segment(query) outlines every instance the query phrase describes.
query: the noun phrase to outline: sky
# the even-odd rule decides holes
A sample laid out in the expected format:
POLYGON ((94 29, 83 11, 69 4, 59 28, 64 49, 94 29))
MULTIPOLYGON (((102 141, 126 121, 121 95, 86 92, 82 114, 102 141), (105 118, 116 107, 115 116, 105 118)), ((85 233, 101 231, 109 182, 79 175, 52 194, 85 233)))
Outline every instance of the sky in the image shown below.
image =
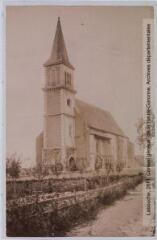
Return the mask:
POLYGON ((69 57, 71 64, 75 67, 74 80, 75 87, 77 91, 77 98, 100 107, 111 112, 113 116, 126 135, 135 143, 137 134, 135 125, 140 117, 142 117, 143 97, 142 58, 143 51, 142 46, 142 22, 144 18, 153 18, 153 7, 74 7, 36 6, 16 7, 7 7, 6 18, 6 124, 7 156, 16 152, 21 159, 23 166, 27 167, 35 164, 35 142, 37 135, 43 130, 43 94, 42 89, 45 79, 45 73, 43 65, 50 55, 58 17, 60 17, 63 32, 69 57))

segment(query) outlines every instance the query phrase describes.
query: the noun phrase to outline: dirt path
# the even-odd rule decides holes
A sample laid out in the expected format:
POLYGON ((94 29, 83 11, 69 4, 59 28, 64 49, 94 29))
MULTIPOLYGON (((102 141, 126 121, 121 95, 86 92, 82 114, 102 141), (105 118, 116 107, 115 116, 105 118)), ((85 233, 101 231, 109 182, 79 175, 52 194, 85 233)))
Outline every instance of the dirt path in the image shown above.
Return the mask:
POLYGON ((142 217, 143 212, 142 205, 143 207, 142 190, 142 184, 132 191, 129 191, 127 195, 121 200, 116 201, 113 205, 106 208, 101 209, 98 214, 96 219, 81 226, 79 226, 71 230, 66 236, 74 236, 85 237, 89 236, 98 237, 102 237, 107 236, 111 237, 118 236, 116 237, 126 236, 152 236, 152 230, 147 227, 143 226, 142 217))

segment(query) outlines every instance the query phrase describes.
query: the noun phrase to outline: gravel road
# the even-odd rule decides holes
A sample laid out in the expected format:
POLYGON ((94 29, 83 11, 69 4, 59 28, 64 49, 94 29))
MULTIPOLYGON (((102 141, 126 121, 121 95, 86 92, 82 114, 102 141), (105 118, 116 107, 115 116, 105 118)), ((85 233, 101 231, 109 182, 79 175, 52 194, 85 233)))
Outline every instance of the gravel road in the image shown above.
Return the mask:
POLYGON ((104 208, 100 210, 95 220, 92 221, 73 228, 66 236, 72 237, 73 236, 85 237, 89 236, 98 237, 115 237, 128 236, 132 237, 139 236, 152 236, 152 228, 149 228, 143 225, 142 216, 143 218, 143 210, 142 187, 142 183, 133 190, 129 191, 127 195, 123 199, 115 201, 113 205, 104 208))

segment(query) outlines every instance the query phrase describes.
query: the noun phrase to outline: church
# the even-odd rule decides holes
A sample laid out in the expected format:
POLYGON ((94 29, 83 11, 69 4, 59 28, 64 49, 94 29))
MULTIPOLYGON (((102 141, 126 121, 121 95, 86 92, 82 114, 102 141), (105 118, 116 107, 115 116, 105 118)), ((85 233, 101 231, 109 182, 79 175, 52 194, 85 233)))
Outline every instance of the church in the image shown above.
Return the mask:
POLYGON ((66 172, 71 172, 75 171, 88 172, 99 170, 104 171, 119 171, 123 168, 131 168, 134 160, 134 145, 130 142, 129 138, 125 135, 112 116, 110 112, 104 110, 76 98, 76 94, 74 72, 74 68, 69 59, 59 17, 58 20, 52 50, 49 60, 44 64, 46 80, 43 90, 44 96, 44 123, 43 132, 38 135, 36 139, 36 159, 37 165, 47 170, 52 175, 55 171, 66 172))

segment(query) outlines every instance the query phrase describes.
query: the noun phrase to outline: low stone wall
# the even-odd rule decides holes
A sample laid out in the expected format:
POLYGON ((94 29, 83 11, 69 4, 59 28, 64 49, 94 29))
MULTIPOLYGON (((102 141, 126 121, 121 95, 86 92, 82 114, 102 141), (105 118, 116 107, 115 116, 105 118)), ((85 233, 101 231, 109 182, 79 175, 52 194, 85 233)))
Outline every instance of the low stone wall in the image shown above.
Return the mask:
MULTIPOLYGON (((39 204, 43 204, 44 202, 44 205, 53 201, 55 207, 57 204, 58 209, 61 209, 62 207, 66 207, 69 205, 75 204, 75 202, 83 202, 89 199, 95 198, 99 195, 109 191, 114 191, 115 187, 118 192, 118 189, 123 187, 123 185, 131 183, 135 179, 142 178, 137 176, 135 177, 126 177, 122 179, 115 183, 111 183, 107 186, 103 187, 97 186, 98 187, 91 190, 87 189, 83 191, 79 191, 60 193, 46 193, 30 195, 10 200, 8 200, 7 205, 7 206, 8 211, 9 209, 23 207, 27 205, 31 206, 32 205, 37 203, 39 204)), ((53 210, 53 206, 52 204, 52 208, 53 210)))
POLYGON ((107 176, 102 172, 87 173, 83 174, 77 173, 63 174, 60 176, 48 177, 44 179, 39 180, 34 178, 30 179, 18 179, 15 181, 11 180, 7 181, 6 193, 7 199, 8 200, 15 198, 24 197, 28 195, 36 194, 36 192, 50 193, 54 193, 58 192, 59 193, 78 191, 82 191, 90 189, 94 189, 98 187, 106 186, 109 184, 116 182, 121 179, 122 179, 127 176, 134 176, 138 174, 136 173, 132 169, 132 172, 126 172, 122 173, 119 175, 113 174, 109 176, 107 176))
MULTIPOLYGON (((13 236, 14 232, 19 232, 19 236, 33 236, 35 235, 27 235, 30 230, 30 234, 31 234, 30 223, 35 224, 35 220, 37 223, 39 218, 41 226, 46 217, 47 224, 55 225, 57 227, 56 225, 58 221, 73 221, 73 218, 75 218, 75 214, 82 216, 81 211, 86 212, 85 217, 92 208, 96 209, 99 202, 109 204, 114 200, 125 194, 127 190, 135 186, 142 181, 142 175, 132 177, 127 177, 123 179, 117 183, 112 184, 106 187, 101 187, 93 190, 89 190, 80 192, 66 194, 61 196, 55 196, 49 195, 44 197, 44 195, 40 195, 36 198, 32 198, 32 201, 21 204, 17 201, 10 202, 10 205, 7 205, 7 222, 8 236, 13 236), (74 212, 77 208, 81 212, 74 212), (27 227, 28 231, 27 233, 24 227, 28 226, 27 227), (23 230, 26 235, 23 235, 23 230)), ((51 236, 48 232, 45 236, 51 236)), ((37 236, 42 236, 40 230, 39 231, 40 234, 37 236)))

